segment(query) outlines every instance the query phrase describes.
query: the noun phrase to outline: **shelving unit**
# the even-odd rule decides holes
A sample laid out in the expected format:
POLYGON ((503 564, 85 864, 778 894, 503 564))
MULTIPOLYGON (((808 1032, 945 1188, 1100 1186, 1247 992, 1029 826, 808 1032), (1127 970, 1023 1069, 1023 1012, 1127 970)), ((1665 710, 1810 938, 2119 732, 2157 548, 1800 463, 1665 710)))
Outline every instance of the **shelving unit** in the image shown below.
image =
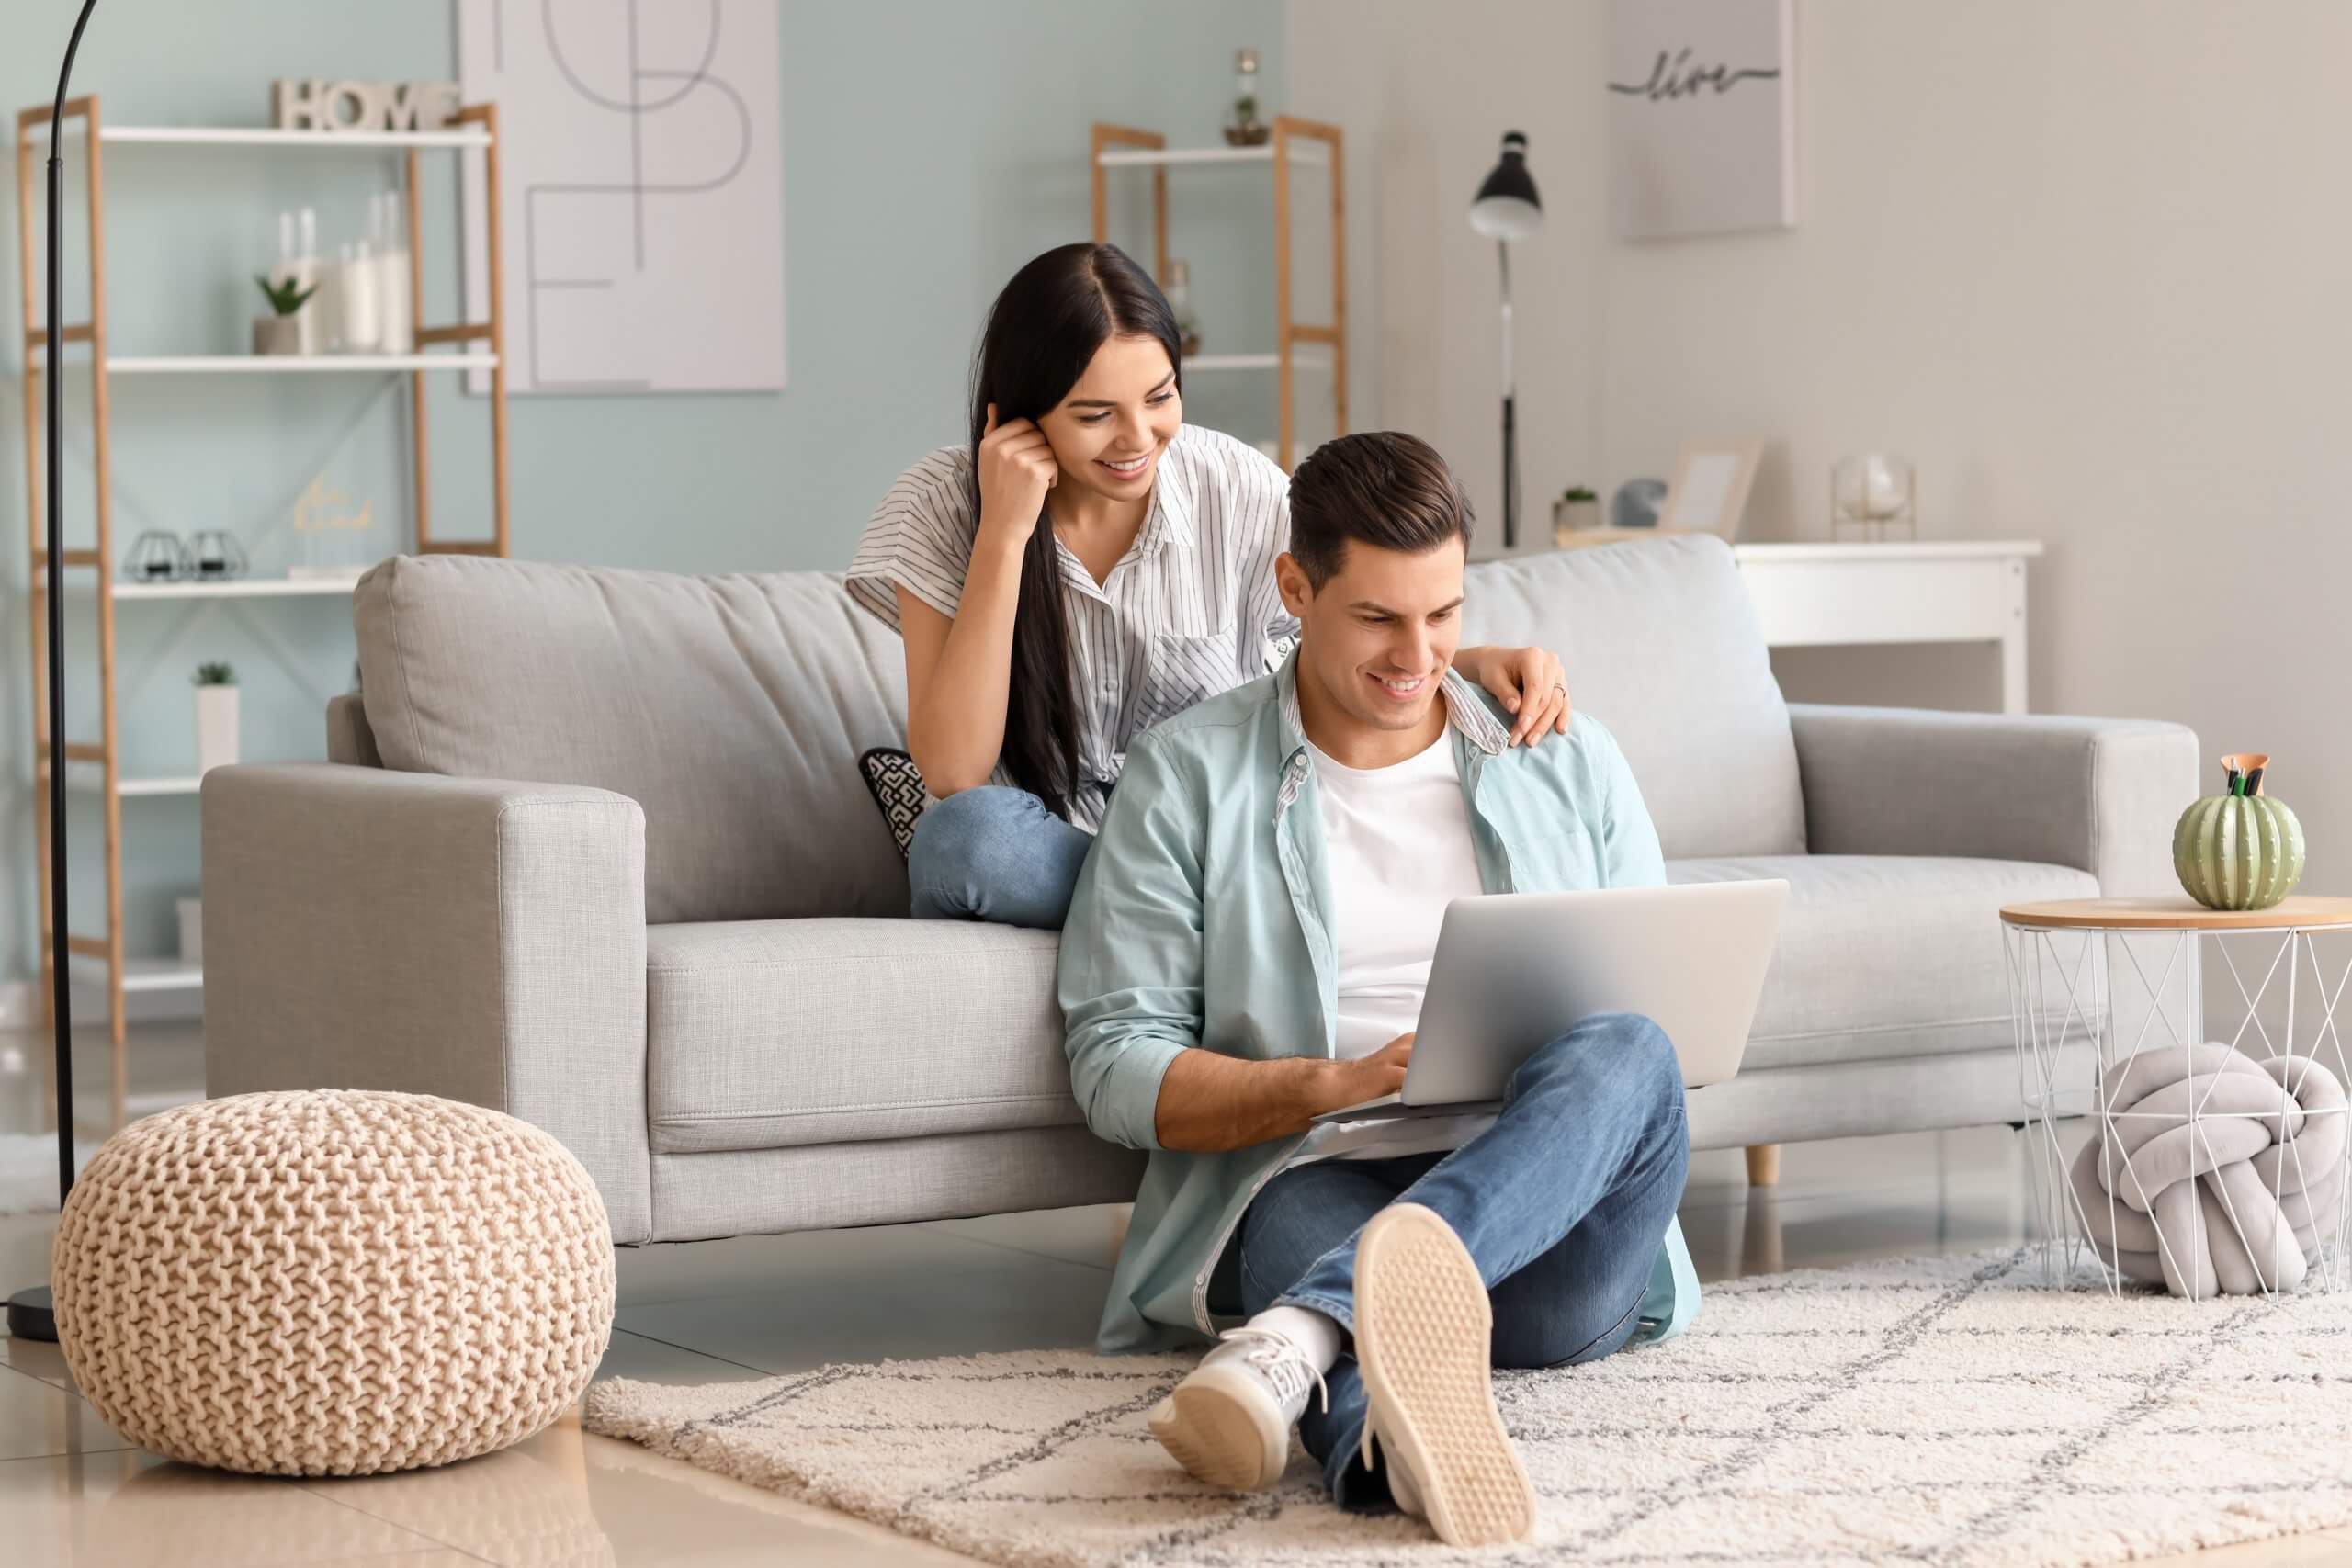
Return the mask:
POLYGON ((197 794, 196 776, 125 777, 119 769, 116 607, 150 600, 261 599, 351 594, 349 579, 254 579, 156 582, 118 581, 111 512, 109 381, 114 376, 407 376, 410 379, 415 551, 505 556, 510 536, 497 106, 486 103, 459 109, 450 127, 436 130, 322 133, 253 128, 107 126, 94 95, 65 103, 65 128, 79 140, 86 189, 89 321, 65 325, 62 341, 87 348, 86 357, 49 367, 37 281, 35 234, 41 231, 34 159, 52 112, 47 104, 17 114, 15 148, 25 364, 23 389, 30 552, 30 607, 42 998, 45 1018, 53 1017, 60 933, 52 929, 50 906, 46 601, 52 587, 44 545, 43 503, 43 373, 88 373, 96 506, 96 547, 66 549, 58 563, 57 592, 90 586, 97 630, 99 738, 66 745, 68 787, 98 797, 104 831, 106 931, 102 935, 62 934, 69 965, 102 981, 107 993, 113 1047, 113 1116, 119 1126, 127 1104, 125 995, 202 987, 201 969, 176 960, 130 959, 122 949, 122 800, 197 794), (290 356, 112 355, 107 344, 103 154, 113 147, 239 149, 306 153, 404 153, 405 207, 415 352, 398 355, 290 356), (421 153, 437 149, 482 153, 487 202, 488 320, 425 328, 419 180, 421 153), (486 538, 436 538, 432 528, 425 385, 431 374, 487 370, 492 444, 492 535, 486 538))
POLYGON ((117 601, 136 600, 295 597, 351 594, 356 581, 338 578, 256 578, 209 581, 199 581, 113 583, 108 591, 117 601))
POLYGON ((495 370, 497 358, 492 355, 357 355, 110 357, 106 366, 107 375, 196 374, 374 374, 446 370, 495 370))
POLYGON ((1152 172, 1154 275, 1164 288, 1169 283, 1168 171, 1175 167, 1263 165, 1272 170, 1273 186, 1276 321, 1272 353, 1190 356, 1182 362, 1184 370, 1231 372, 1273 369, 1278 377, 1278 460, 1285 470, 1293 468, 1295 442, 1295 381, 1300 369, 1318 368, 1329 371, 1336 434, 1347 432, 1347 355, 1342 132, 1337 126, 1284 116, 1274 118, 1269 141, 1254 148, 1169 148, 1159 132, 1098 122, 1091 128, 1090 163, 1094 243, 1108 240, 1108 170, 1148 167, 1152 172), (1331 192, 1332 319, 1328 324, 1301 323, 1294 319, 1291 171, 1301 165, 1328 167, 1331 192), (1302 359, 1301 348, 1317 351, 1302 359))

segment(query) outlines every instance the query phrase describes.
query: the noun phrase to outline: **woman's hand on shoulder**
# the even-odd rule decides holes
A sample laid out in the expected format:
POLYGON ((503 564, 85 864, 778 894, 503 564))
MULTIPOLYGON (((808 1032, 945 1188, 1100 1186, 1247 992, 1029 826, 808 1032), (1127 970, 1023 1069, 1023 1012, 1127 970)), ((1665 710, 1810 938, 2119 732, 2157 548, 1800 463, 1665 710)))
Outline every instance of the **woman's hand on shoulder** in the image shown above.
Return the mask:
POLYGON ((987 428, 978 453, 980 502, 979 532, 1014 543, 1026 543, 1043 513, 1046 496, 1057 479, 1058 466, 1046 437, 1035 423, 1024 419, 1001 423, 993 403, 989 405, 987 428))
POLYGON ((1465 672, 1500 701, 1513 716, 1510 744, 1532 744, 1553 734, 1568 734, 1574 715, 1562 663, 1555 654, 1546 649, 1528 647, 1512 649, 1488 648, 1461 650, 1475 657, 1465 661, 1457 654, 1457 665, 1467 662, 1474 667, 1465 672))

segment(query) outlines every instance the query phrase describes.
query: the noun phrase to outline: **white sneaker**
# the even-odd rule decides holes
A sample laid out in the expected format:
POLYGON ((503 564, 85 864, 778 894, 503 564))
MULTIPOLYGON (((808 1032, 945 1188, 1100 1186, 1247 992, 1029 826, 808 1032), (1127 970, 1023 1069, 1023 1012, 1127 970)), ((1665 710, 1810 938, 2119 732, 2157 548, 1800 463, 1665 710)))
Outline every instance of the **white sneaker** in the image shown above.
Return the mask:
POLYGON ((1285 1336, 1242 1326, 1225 1332, 1218 1346, 1150 1413, 1151 1432, 1191 1475, 1214 1485, 1259 1491, 1272 1486, 1288 1466, 1290 1431, 1305 1410, 1309 1390, 1321 1390, 1328 1410, 1328 1391, 1321 1372, 1300 1347, 1285 1336))
POLYGON ((1441 1217, 1421 1204, 1393 1203, 1373 1218, 1359 1237, 1355 1279, 1355 1348, 1368 1402, 1361 1451, 1368 1468, 1388 1464, 1390 1491, 1401 1508, 1425 1517, 1441 1540, 1452 1545, 1475 1545, 1529 1540, 1534 1532, 1538 1513, 1532 1485, 1493 1401, 1490 1378, 1491 1307, 1484 1283, 1460 1240, 1441 1217))

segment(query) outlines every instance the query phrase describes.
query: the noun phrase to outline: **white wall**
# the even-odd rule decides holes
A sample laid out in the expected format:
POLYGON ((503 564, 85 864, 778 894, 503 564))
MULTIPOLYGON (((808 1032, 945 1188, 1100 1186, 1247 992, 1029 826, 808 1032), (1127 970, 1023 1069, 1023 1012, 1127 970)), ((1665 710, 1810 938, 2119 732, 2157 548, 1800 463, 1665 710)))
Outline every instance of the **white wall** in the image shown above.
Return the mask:
MULTIPOLYGON (((2222 9, 2189 0, 1801 1, 1797 24, 1801 223, 1794 231, 1634 244, 1608 234, 1603 71, 1608 7, 1519 0, 1292 0, 1289 58, 1293 100, 1348 128, 1356 225, 1360 427, 1385 423, 1429 434, 1463 468, 1484 519, 1497 514, 1495 259, 1463 215, 1506 127, 1525 130, 1550 221, 1538 241, 1516 249, 1526 536, 1547 533, 1546 500, 1568 483, 1666 474, 1686 435, 1754 431, 1771 442, 1748 514, 1749 538, 1826 537, 1828 468, 1842 452, 1892 448, 1917 460, 1927 535, 2042 537, 2051 550, 2031 577, 2031 704, 2036 710, 2156 716, 2193 725, 2208 751, 2270 750, 2276 793, 2298 808, 2312 843, 2307 890, 2352 889, 2352 746, 2339 627, 2352 576, 2352 447, 2343 435, 2352 315, 2345 282, 2352 248, 2352 100, 2324 86, 2330 63, 2352 60, 2352 6, 2312 0, 2222 9)), ((1825 653, 1776 660, 1792 696, 1990 706, 1994 661, 1935 649, 1890 657, 1825 653)))

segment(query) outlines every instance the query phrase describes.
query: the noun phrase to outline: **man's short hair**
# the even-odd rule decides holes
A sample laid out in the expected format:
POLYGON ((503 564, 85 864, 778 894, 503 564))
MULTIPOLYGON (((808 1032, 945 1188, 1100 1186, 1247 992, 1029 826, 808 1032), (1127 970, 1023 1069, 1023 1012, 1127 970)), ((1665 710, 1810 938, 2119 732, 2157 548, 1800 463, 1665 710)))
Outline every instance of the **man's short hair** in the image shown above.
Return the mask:
POLYGON ((1458 538, 1467 549, 1474 521, 1471 505, 1442 458, 1428 443, 1399 432, 1367 432, 1340 437, 1317 447, 1292 477, 1290 552, 1317 590, 1341 570, 1347 547, 1351 541, 1405 553, 1422 553, 1458 538))

